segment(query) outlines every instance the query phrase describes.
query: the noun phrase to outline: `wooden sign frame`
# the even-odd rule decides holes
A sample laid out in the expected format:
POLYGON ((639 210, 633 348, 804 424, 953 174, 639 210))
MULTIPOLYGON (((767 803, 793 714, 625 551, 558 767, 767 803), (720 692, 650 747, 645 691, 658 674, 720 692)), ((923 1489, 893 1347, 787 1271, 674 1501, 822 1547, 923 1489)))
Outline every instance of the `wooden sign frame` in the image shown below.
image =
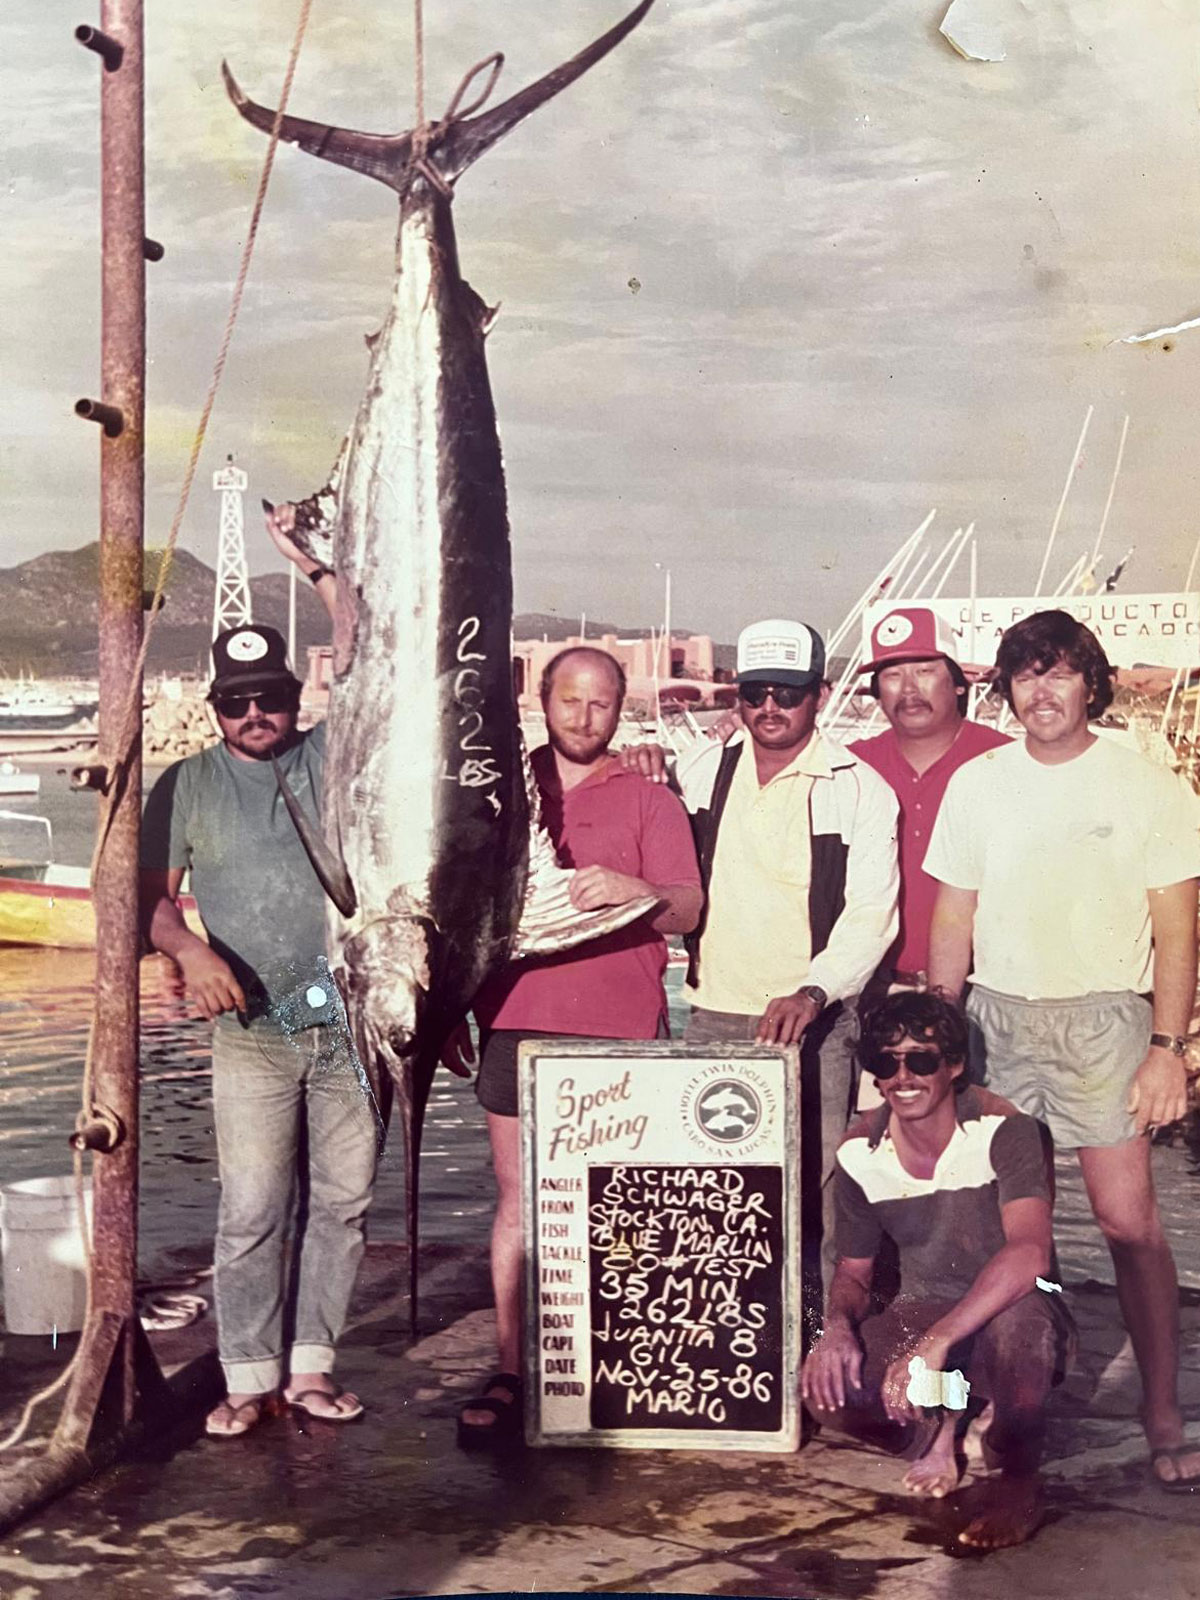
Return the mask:
MULTIPOLYGON (((520 1043, 518 1056, 525 1281, 524 1355, 526 1440, 536 1446, 719 1450, 796 1451, 800 1434, 798 1383, 801 1350, 799 1052, 795 1046, 718 1045, 541 1038, 520 1043), (641 1167, 651 1183, 734 1191, 734 1213, 717 1224, 730 1235, 719 1242, 734 1250, 751 1250, 732 1235, 772 1233, 753 1242, 779 1295, 765 1339, 776 1370, 765 1380, 740 1358, 729 1373, 733 1336, 725 1325, 698 1329, 689 1315, 690 1338, 716 1351, 697 1388, 691 1385, 690 1357, 671 1355, 685 1367, 686 1402, 702 1408, 686 1425, 593 1426, 593 1303, 613 1279, 612 1254, 662 1233, 617 1235, 588 1190, 610 1197, 638 1178, 641 1167), (777 1427, 728 1426, 730 1413, 756 1409, 748 1398, 752 1382, 755 1396, 779 1416, 777 1427), (613 1241, 603 1264, 596 1266, 597 1239, 613 1241), (778 1193, 778 1217, 769 1218, 768 1193, 778 1193)), ((714 1295, 714 1307, 735 1318, 741 1306, 724 1279, 703 1278, 684 1294, 714 1295)), ((683 1262, 677 1229, 673 1256, 643 1269, 639 1255, 632 1270, 660 1274, 683 1262)), ((673 1416, 677 1400, 663 1391, 653 1397, 673 1416)), ((693 1203, 721 1211, 723 1199, 694 1196, 693 1203)), ((746 1349, 758 1349, 752 1331, 737 1335, 746 1349)), ((624 1333, 637 1319, 636 1305, 625 1312, 624 1333)), ((704 1270, 726 1271, 725 1263, 709 1259, 704 1270)), ((622 1381, 632 1378, 633 1368, 621 1365, 622 1381)))

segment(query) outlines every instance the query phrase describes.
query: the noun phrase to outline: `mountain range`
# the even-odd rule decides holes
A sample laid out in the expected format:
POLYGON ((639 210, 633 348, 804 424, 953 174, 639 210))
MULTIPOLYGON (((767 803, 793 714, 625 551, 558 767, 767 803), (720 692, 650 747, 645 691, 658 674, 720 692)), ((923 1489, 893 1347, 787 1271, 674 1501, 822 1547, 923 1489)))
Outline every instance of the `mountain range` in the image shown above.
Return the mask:
MULTIPOLYGON (((98 544, 94 542, 76 550, 48 552, 0 573, 0 675, 92 679, 97 674, 98 586, 98 544)), ((188 551, 177 549, 169 572, 164 609, 153 633, 147 663, 147 671, 207 675, 216 571, 188 551)), ((298 670, 303 677, 306 649, 328 642, 330 624, 323 606, 308 582, 297 583, 296 623, 298 670)), ((250 578, 251 607, 254 620, 287 632, 288 574, 280 571, 250 578)), ((578 617, 536 612, 514 615, 513 626, 516 638, 566 639, 578 631, 578 617)), ((589 617, 587 626, 590 637, 612 632, 628 637, 647 635, 649 628, 626 628, 589 617)), ((145 552, 144 588, 154 590, 162 551, 145 552)))

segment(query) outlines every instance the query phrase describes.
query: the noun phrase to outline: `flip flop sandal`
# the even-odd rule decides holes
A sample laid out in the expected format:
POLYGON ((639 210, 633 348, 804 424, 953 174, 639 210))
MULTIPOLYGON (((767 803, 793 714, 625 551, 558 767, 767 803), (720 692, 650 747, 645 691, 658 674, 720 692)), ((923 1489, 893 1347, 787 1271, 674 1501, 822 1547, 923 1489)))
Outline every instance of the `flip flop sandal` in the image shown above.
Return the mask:
POLYGON ((261 1422, 266 1410, 266 1396, 251 1398, 234 1407, 225 1399, 206 1417, 205 1432, 207 1436, 217 1438, 233 1438, 245 1435, 261 1422), (215 1425, 218 1418, 223 1416, 226 1422, 225 1426, 215 1425))
POLYGON ((514 1442, 522 1432, 522 1382, 517 1374, 500 1372, 487 1379, 479 1395, 464 1402, 460 1407, 457 1423, 457 1443, 463 1449, 484 1449, 514 1442), (465 1413, 471 1411, 486 1411, 492 1415, 494 1421, 487 1423, 466 1420, 465 1413), (492 1389, 503 1390, 509 1395, 508 1401, 486 1392, 492 1389))
POLYGON ((315 1420, 338 1424, 352 1422, 362 1417, 365 1408, 357 1397, 342 1389, 336 1387, 333 1391, 322 1389, 309 1389, 293 1394, 285 1393, 283 1398, 288 1406, 315 1420), (312 1403, 315 1399, 327 1406, 333 1405, 342 1400, 352 1401, 352 1406, 342 1410, 318 1409, 312 1403))
POLYGON ((1153 1448, 1150 1454, 1148 1466, 1150 1477, 1158 1489, 1167 1494, 1190 1494, 1200 1491, 1200 1475, 1190 1478, 1179 1478, 1172 1480, 1162 1477, 1156 1469, 1160 1460, 1168 1461, 1178 1470, 1181 1457, 1200 1454, 1200 1445, 1186 1442, 1178 1446, 1153 1448))

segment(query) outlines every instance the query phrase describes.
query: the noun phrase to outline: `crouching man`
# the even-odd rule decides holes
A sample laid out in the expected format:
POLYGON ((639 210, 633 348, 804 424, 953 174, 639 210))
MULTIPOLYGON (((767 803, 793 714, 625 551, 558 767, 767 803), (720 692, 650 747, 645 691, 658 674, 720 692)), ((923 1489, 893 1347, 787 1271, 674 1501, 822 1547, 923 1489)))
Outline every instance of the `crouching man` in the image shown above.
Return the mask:
POLYGON ((820 1421, 877 1441, 911 1460, 903 1485, 914 1494, 942 1498, 958 1484, 957 1435, 983 1400, 989 1402, 983 1452, 991 1474, 960 1497, 966 1516, 957 1542, 983 1550, 1021 1543, 1035 1531, 1042 1516, 1039 1471, 1047 1396, 1064 1372, 1072 1325, 1058 1295, 1036 1286, 1050 1271, 1052 1200, 1047 1157, 1038 1123, 989 1091, 962 1085, 968 1033, 956 1008, 931 994, 897 993, 866 1019, 861 1049, 864 1069, 874 1076, 884 1102, 853 1123, 838 1149, 834 1184, 837 1260, 824 1331, 804 1365, 801 1396, 820 1421), (935 1373, 963 1372, 970 1385, 970 1411, 916 1404, 909 1397, 914 1356, 935 1373), (870 1314, 873 1261, 886 1234, 900 1254, 900 1291, 886 1312, 870 1314))

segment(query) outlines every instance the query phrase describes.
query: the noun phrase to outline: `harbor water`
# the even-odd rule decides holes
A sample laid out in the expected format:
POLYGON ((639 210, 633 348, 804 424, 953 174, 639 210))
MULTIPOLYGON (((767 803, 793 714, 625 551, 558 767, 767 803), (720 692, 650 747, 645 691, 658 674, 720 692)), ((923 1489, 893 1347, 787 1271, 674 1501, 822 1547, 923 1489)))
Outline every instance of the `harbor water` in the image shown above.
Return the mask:
MULTIPOLYGON (((217 1174, 212 1122, 208 1023, 191 1013, 167 959, 153 956, 142 963, 142 1122, 140 1260, 143 1277, 161 1283, 210 1260, 217 1205, 217 1174)), ((79 1104, 81 1074, 92 1002, 93 957, 90 952, 0 947, 0 1182, 59 1175, 71 1170, 67 1142, 79 1104)), ((442 1071, 435 1081, 426 1125, 422 1171, 422 1235, 432 1241, 467 1243, 484 1239, 494 1197, 484 1119, 471 1085, 442 1071)), ((1200 1172, 1193 1152, 1182 1142, 1156 1147, 1154 1157, 1160 1201, 1184 1285, 1200 1291, 1200 1252, 1193 1223, 1200 1206, 1200 1172)), ((1113 1280, 1108 1256, 1088 1212, 1075 1161, 1060 1156, 1056 1227, 1062 1273, 1068 1282, 1113 1280)), ((96 797, 69 791, 66 774, 47 763, 42 768, 42 794, 8 806, 51 816, 58 861, 85 866, 91 853, 96 797)), ((393 1138, 383 1156, 371 1216, 372 1237, 399 1240, 403 1235, 403 1162, 399 1138, 393 1138)), ((680 993, 682 969, 674 964, 669 971, 673 1033, 680 1033, 687 1010, 680 993)))

